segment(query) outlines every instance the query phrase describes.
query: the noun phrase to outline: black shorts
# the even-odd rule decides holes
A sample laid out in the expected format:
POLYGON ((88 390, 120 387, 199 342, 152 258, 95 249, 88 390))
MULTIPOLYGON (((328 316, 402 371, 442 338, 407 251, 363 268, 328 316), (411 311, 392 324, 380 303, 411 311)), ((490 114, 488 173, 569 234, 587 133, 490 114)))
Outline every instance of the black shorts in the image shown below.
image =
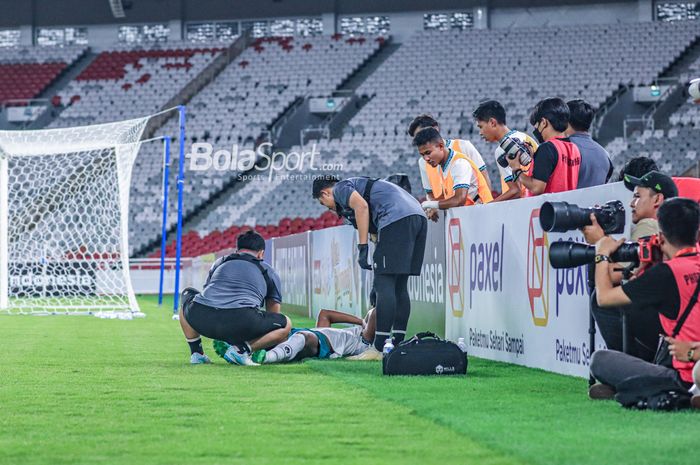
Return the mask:
POLYGON ((374 272, 378 274, 399 274, 420 275, 425 252, 427 232, 427 219, 420 215, 411 215, 388 225, 379 231, 377 245, 373 256, 374 272))
POLYGON ((187 322, 195 331, 206 337, 224 341, 230 344, 239 344, 257 339, 274 330, 284 328, 287 324, 287 319, 283 314, 267 312, 257 308, 246 308, 226 309, 216 308, 197 303, 192 298, 183 300, 183 313, 187 322))

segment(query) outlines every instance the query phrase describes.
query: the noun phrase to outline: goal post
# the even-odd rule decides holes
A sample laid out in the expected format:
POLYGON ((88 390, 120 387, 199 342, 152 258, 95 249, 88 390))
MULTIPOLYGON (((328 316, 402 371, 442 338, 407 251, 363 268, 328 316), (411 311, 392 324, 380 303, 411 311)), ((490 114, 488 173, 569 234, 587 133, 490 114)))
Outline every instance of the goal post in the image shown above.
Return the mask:
POLYGON ((100 312, 140 312, 129 277, 129 194, 134 163, 141 144, 140 140, 150 117, 83 127, 27 131, 0 131, 0 312, 19 313, 49 313, 92 314, 100 312))

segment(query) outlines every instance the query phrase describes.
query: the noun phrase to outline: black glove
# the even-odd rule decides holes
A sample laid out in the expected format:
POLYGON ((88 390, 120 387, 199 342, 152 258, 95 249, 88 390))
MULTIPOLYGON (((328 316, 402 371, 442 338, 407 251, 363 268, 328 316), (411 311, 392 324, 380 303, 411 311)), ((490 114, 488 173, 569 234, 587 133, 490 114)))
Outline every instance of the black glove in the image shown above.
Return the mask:
POLYGON ((358 244, 358 248, 359 254, 358 260, 359 266, 363 269, 368 270, 372 270, 372 265, 368 261, 368 244, 358 244))

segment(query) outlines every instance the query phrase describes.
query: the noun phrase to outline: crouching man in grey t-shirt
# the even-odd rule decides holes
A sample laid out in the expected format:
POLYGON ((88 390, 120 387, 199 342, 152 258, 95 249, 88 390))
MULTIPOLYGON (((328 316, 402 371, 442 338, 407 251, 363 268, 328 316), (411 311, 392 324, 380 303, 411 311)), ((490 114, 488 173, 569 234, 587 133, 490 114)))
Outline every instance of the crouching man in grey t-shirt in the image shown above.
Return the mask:
POLYGON ((257 350, 270 348, 286 340, 291 329, 291 322, 289 318, 279 313, 282 299, 280 278, 272 268, 262 261, 265 249, 265 240, 253 230, 240 235, 237 240, 237 253, 218 259, 212 266, 202 293, 189 287, 182 292, 182 303, 179 314, 181 326, 191 350, 191 364, 210 363, 202 348, 200 334, 213 339, 218 352, 228 363, 240 365, 258 365, 251 360, 251 353, 257 350))

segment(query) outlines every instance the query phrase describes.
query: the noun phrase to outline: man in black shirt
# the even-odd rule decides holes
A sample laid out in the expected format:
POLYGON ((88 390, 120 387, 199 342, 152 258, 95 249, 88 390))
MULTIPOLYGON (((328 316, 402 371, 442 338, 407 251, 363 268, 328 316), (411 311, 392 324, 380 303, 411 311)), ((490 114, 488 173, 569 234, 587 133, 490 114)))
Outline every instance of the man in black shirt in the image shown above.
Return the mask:
MULTIPOLYGON (((655 312, 659 317, 665 336, 671 336, 678 327, 682 316, 688 314, 674 339, 681 341, 700 341, 700 308, 692 298, 700 278, 700 258, 697 251, 698 230, 700 226, 700 205, 691 199, 673 198, 664 202, 658 212, 659 232, 659 242, 665 261, 651 267, 641 276, 619 287, 613 287, 608 268, 609 257, 620 247, 624 240, 615 241, 607 235, 596 243, 596 266, 595 279, 598 305, 605 307, 634 304, 633 309, 640 312, 655 312)), ((681 386, 690 387, 693 382, 694 353, 675 354, 671 367, 654 364, 624 353, 611 350, 602 350, 594 353, 591 362, 591 373, 600 383, 591 387, 589 394, 592 399, 612 398, 621 382, 634 376, 648 376, 675 382, 681 386)), ((591 214, 593 223, 596 218, 591 214)))
POLYGON ((528 191, 530 195, 539 195, 545 193, 563 192, 577 189, 581 156, 577 146, 572 143, 565 135, 569 119, 569 108, 561 98, 548 98, 539 102, 533 110, 530 116, 530 123, 534 126, 533 135, 540 145, 533 156, 533 166, 531 175, 526 174, 521 168, 519 159, 507 160, 513 172, 514 180, 519 181, 528 191))

